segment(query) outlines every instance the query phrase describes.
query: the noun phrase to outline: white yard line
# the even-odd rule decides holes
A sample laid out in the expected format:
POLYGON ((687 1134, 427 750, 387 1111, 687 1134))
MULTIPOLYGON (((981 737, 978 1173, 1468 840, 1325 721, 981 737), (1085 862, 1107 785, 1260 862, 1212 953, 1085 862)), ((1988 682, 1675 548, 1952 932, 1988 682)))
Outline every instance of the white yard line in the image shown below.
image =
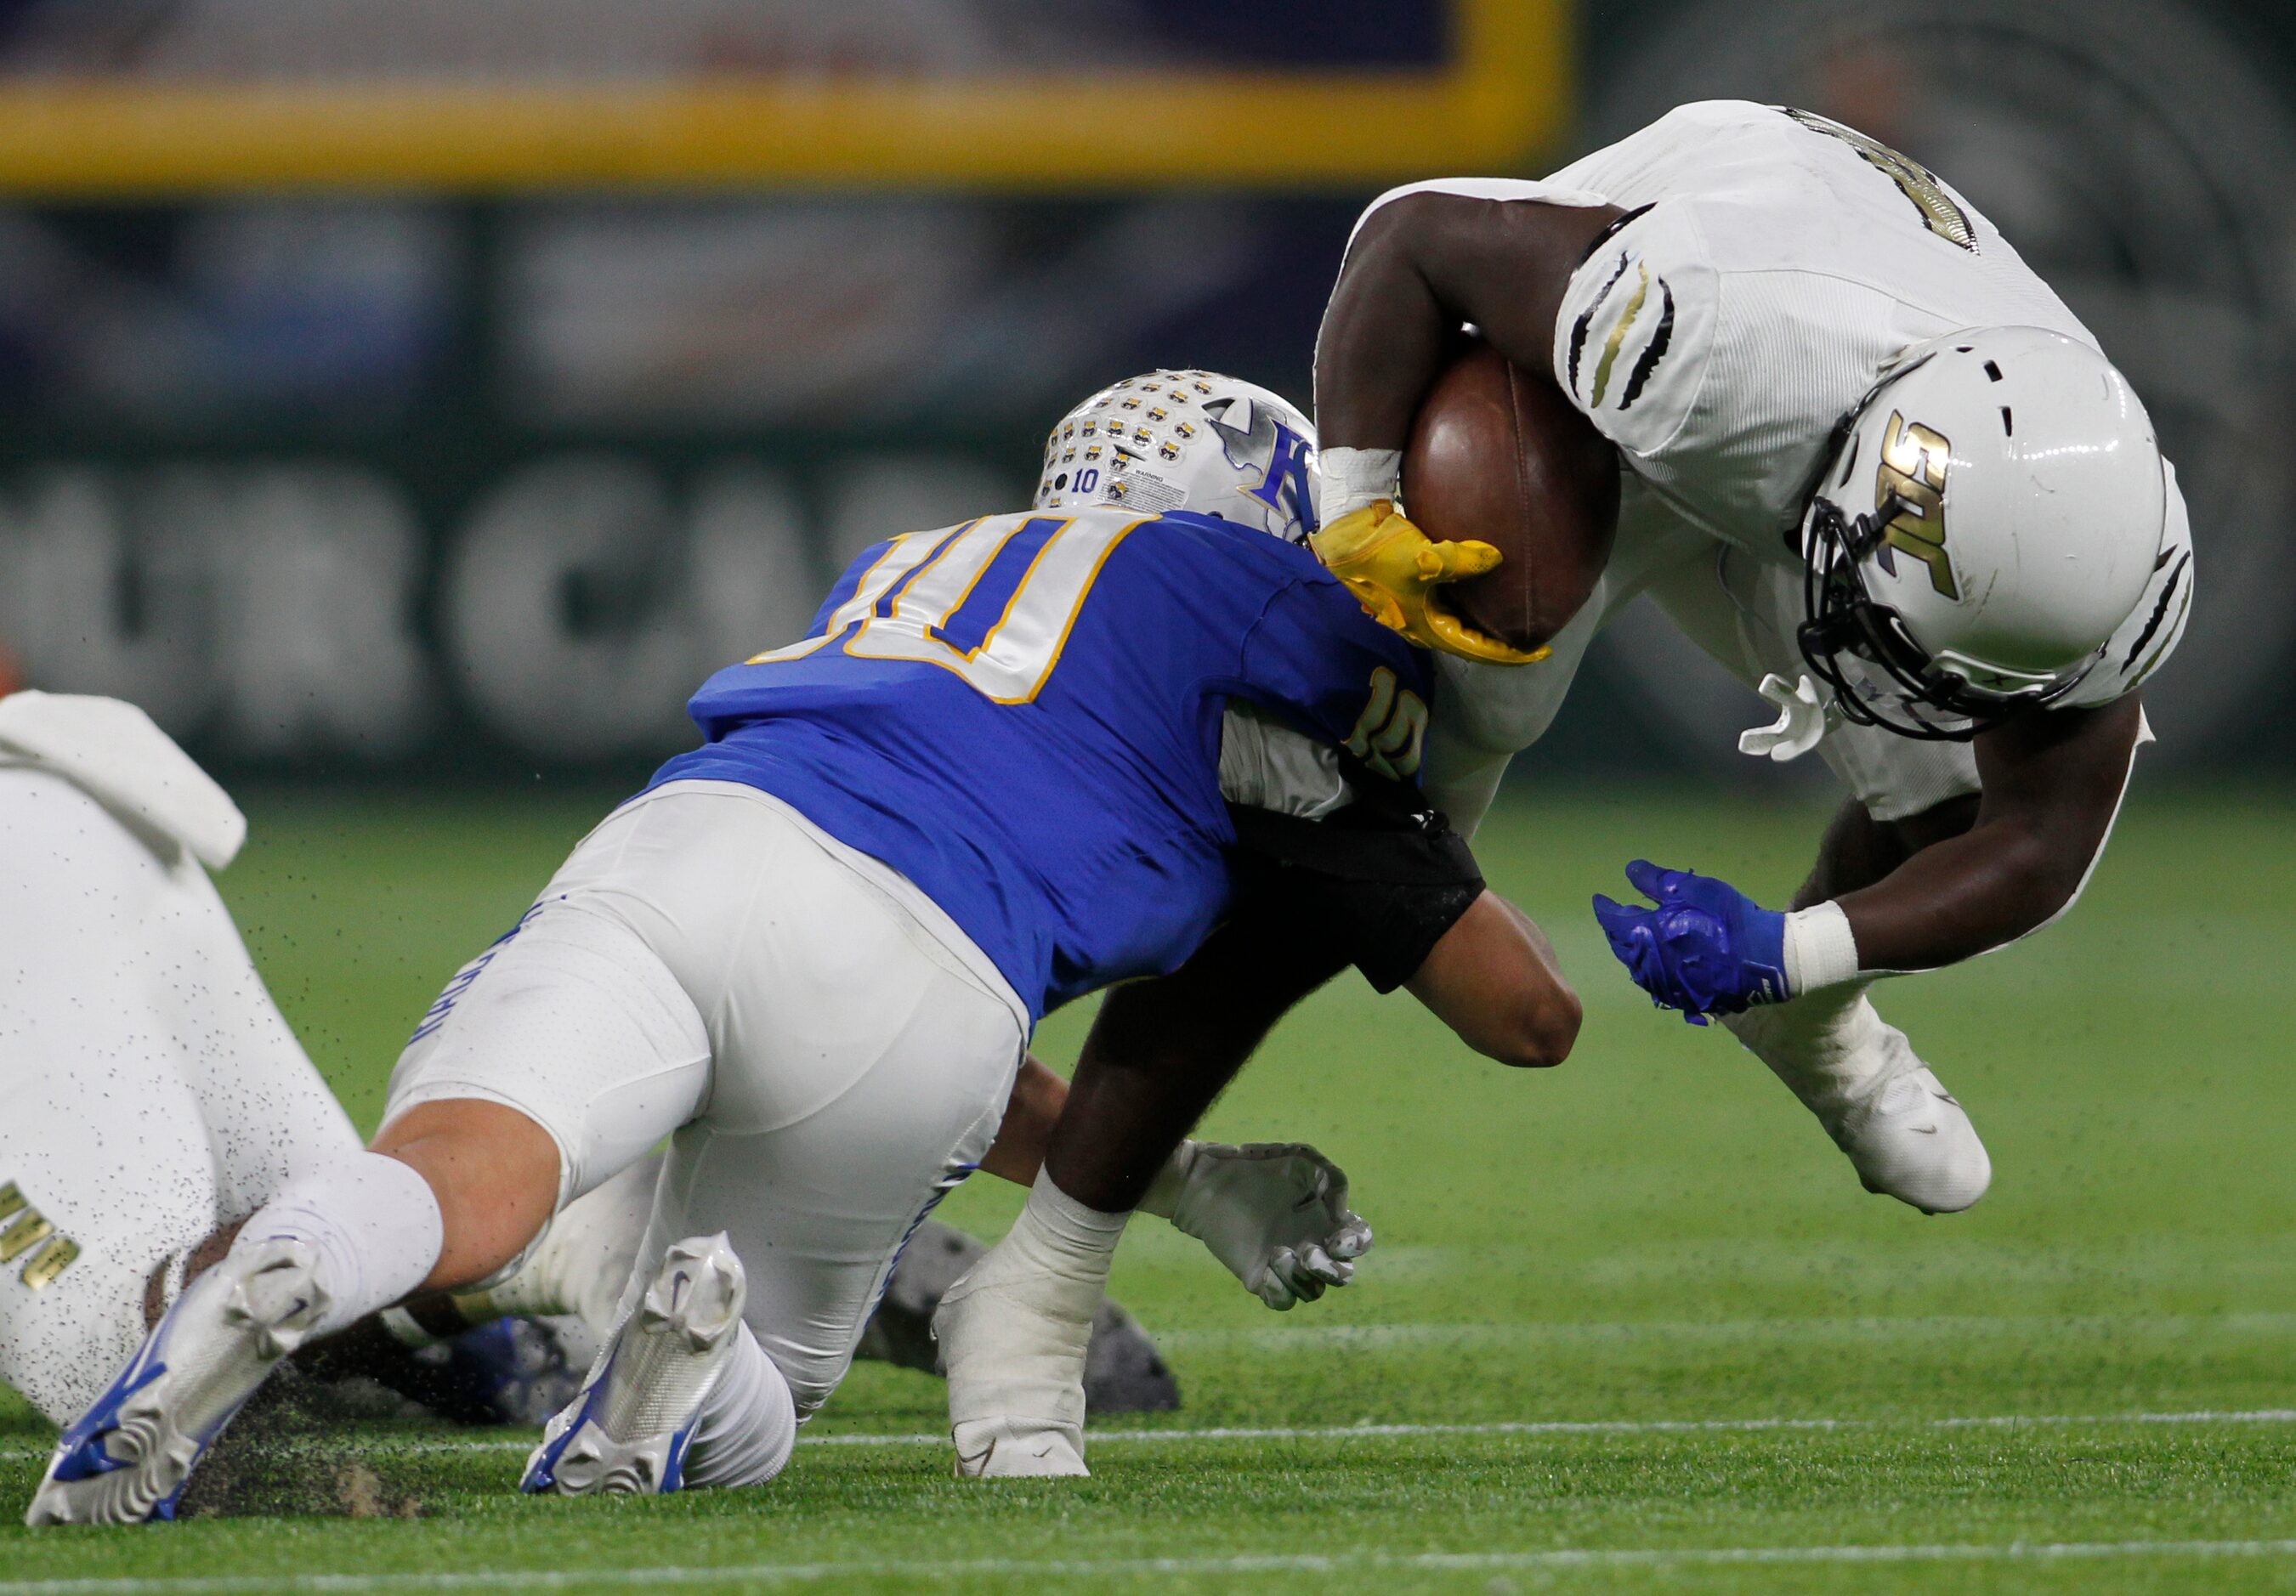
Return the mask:
POLYGON ((1716 1320, 1472 1323, 1298 1324, 1167 1330, 1152 1332, 1158 1346, 1168 1350, 1316 1351, 1451 1347, 1511 1348, 1527 1344, 1652 1339, 1715 1341, 1764 1339, 1813 1341, 1912 1334, 1932 1337, 2035 1333, 2125 1335, 2135 1331, 2178 1336, 2202 1331, 2275 1335, 2296 1331, 2296 1313, 2246 1313, 2207 1315, 1938 1315, 1716 1320))
MULTIPOLYGON (((2296 1409, 2088 1414, 1983 1415, 1904 1420, 1785 1416, 1733 1419, 1498 1421, 1451 1423, 1359 1423, 1331 1426, 1180 1428, 1151 1429, 1091 1429, 1087 1437, 1090 1445, 1271 1440, 1308 1442, 1428 1436, 1712 1434, 1775 1431, 1824 1432, 1888 1428, 2051 1428, 2126 1425, 2296 1424, 2296 1409)), ((380 1453, 529 1453, 532 1439, 422 1437, 374 1437, 368 1445, 380 1453)), ((833 1447, 925 1447, 948 1445, 946 1432, 846 1433, 800 1436, 801 1445, 833 1447)), ((0 1461, 46 1456, 45 1445, 0 1445, 0 1461)))
POLYGON ((1292 1573, 1334 1575, 1369 1571, 1491 1572, 1756 1565, 2076 1561, 2147 1559, 2284 1558, 2296 1556, 2296 1540, 2164 1540, 2118 1542, 1846 1545, 1813 1547, 1567 1548, 1538 1551, 1398 1555, 1376 1552, 1111 1559, 952 1559, 605 1568, 587 1570, 467 1570, 433 1573, 128 1577, 0 1581, 0 1596, 173 1596, 247 1592, 339 1593, 482 1590, 535 1590, 718 1584, 818 1583, 869 1577, 1095 1579, 1292 1573))

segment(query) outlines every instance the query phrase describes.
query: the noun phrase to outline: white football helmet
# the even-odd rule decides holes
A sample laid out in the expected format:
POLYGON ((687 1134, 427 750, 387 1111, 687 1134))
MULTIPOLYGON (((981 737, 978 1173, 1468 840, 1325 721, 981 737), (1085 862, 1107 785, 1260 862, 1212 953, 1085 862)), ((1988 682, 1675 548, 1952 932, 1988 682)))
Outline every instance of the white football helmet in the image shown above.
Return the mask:
POLYGON ((2145 593, 2166 533, 2163 463, 2149 415, 2121 374, 2095 349, 2056 332, 2025 326, 1968 330, 1913 348, 1844 421, 1800 529, 1808 608, 1797 641, 1847 718, 1921 738, 1964 739, 2019 708, 2059 698, 2081 680, 2145 593))
POLYGON ((1212 515, 1301 544, 1316 528, 1316 452, 1313 425, 1298 409, 1265 388, 1202 370, 1160 370, 1118 382, 1082 401, 1052 430, 1033 503, 1040 510, 1118 503, 1150 514, 1181 510, 1212 515))

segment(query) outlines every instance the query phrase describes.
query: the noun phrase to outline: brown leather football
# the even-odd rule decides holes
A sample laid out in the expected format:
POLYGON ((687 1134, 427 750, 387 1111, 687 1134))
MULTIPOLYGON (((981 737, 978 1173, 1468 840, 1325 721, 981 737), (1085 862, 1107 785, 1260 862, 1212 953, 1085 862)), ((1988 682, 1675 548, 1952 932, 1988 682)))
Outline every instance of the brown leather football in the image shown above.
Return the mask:
POLYGON ((1401 467, 1403 511, 1433 540, 1482 540, 1505 556, 1501 567, 1447 590, 1457 613, 1478 628, 1526 651, 1545 645, 1586 604, 1607 562, 1617 528, 1620 485, 1616 450, 1554 385, 1524 373, 1479 341, 1439 376, 1415 418, 1401 467))

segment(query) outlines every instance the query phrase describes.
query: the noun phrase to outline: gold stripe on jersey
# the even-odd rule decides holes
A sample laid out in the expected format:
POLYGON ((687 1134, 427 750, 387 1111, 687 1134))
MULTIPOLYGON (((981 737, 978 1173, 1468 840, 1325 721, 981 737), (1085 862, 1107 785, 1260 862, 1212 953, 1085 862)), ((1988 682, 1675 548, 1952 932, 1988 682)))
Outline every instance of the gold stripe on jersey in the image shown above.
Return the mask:
POLYGON ((1621 315, 1606 340, 1603 356, 1598 365, 1589 407, 1597 408, 1603 404, 1611 374, 1628 333, 1648 301, 1650 277, 1646 267, 1637 262, 1638 285, 1621 315))
POLYGON ((0 1263, 11 1262, 37 1243, 53 1234, 53 1225, 36 1210, 27 1208, 4 1231, 0 1231, 0 1263))

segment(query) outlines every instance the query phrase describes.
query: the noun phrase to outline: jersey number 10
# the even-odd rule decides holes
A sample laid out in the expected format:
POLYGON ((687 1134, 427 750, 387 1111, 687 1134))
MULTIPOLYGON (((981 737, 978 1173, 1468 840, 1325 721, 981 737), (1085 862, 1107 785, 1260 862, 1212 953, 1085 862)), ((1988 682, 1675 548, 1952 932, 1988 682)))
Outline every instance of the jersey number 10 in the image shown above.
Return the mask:
POLYGON ((853 596, 832 613, 821 634, 748 661, 761 664, 803 658, 858 626, 844 645, 850 656, 934 665, 955 672, 978 692, 999 703, 1025 703, 1035 699, 1057 663, 1084 600, 1114 546, 1137 524, 1099 516, 1081 525, 1070 518, 1021 515, 984 518, 941 534, 914 533, 897 537, 863 577, 853 596), (880 604, 898 590, 890 607, 879 614, 880 604))

